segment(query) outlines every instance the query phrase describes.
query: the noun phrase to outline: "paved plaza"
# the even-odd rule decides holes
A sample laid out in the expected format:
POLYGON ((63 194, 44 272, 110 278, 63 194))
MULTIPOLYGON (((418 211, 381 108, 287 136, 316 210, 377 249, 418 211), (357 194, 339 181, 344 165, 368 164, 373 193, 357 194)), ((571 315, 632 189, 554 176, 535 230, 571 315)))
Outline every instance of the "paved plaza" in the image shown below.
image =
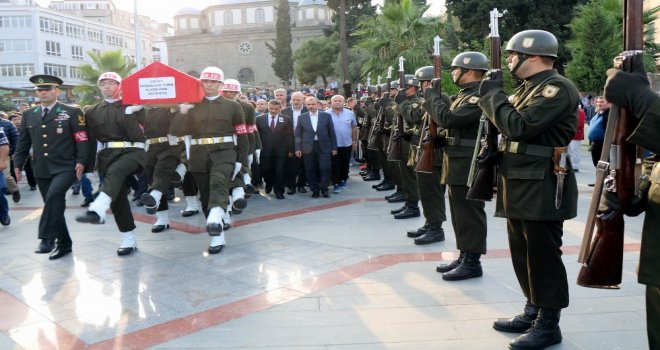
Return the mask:
MULTIPOLYGON (((66 218, 74 243, 72 255, 50 262, 47 255, 34 254, 38 221, 43 207, 38 191, 30 191, 24 180, 20 187, 23 197, 19 204, 10 203, 11 226, 0 228, 0 349, 308 349, 312 350, 431 349, 504 349, 515 335, 498 332, 490 327, 494 319, 519 314, 525 301, 514 275, 507 244, 505 220, 493 217, 494 203, 488 202, 488 254, 482 259, 484 277, 460 282, 445 282, 434 269, 438 261, 456 258, 455 240, 450 221, 445 224, 446 241, 417 247, 404 231, 423 225, 423 218, 394 220, 388 211, 401 205, 385 203, 384 194, 371 189, 372 182, 363 182, 353 167, 347 189, 326 199, 298 193, 283 200, 264 194, 250 197, 248 208, 235 218, 234 226, 227 232, 227 245, 220 255, 205 254, 209 241, 202 215, 184 218, 178 213, 185 208, 180 191, 169 209, 173 227, 156 235, 149 230, 156 217, 147 215, 144 208, 133 207, 137 222, 138 251, 131 256, 119 257, 115 253, 121 238, 111 214, 105 225, 84 225, 73 219, 85 210, 79 206, 83 198, 68 193, 66 218)), ((579 194, 579 217, 564 223, 564 258, 569 276, 571 305, 561 313, 562 343, 550 349, 647 349, 643 286, 635 282, 642 218, 626 218, 623 282, 619 291, 582 288, 574 283, 580 267, 576 261, 592 190, 587 184, 596 178, 587 153, 583 151, 582 170, 577 174, 579 194)))

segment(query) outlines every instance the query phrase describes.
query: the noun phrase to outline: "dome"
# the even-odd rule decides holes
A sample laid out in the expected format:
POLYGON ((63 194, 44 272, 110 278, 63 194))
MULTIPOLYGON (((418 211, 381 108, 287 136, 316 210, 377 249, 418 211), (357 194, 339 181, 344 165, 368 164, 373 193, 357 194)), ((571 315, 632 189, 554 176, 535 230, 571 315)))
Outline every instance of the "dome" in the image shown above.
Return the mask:
POLYGON ((326 5, 326 1, 322 0, 300 0, 298 4, 298 6, 315 5, 326 5))
POLYGON ((191 7, 185 7, 187 8, 183 8, 176 12, 175 16, 197 16, 201 15, 201 11, 195 8, 191 7))

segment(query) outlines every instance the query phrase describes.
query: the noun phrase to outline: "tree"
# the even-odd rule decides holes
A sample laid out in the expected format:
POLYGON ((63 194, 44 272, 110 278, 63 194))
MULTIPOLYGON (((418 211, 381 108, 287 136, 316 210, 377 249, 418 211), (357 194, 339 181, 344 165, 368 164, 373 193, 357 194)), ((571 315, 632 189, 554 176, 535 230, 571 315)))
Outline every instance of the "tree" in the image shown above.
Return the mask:
POLYGON ((80 102, 81 106, 98 103, 101 96, 100 90, 97 86, 97 81, 100 75, 105 72, 115 72, 123 77, 129 75, 132 70, 136 68, 136 64, 127 63, 125 58, 121 50, 114 50, 110 51, 105 51, 97 54, 93 51, 86 52, 92 60, 94 65, 84 64, 79 66, 83 79, 85 83, 74 88, 73 92, 81 97, 80 102))
POLYGON ((339 48, 336 43, 338 35, 335 34, 329 38, 323 36, 311 39, 303 43, 301 47, 294 52, 293 56, 295 63, 295 74, 297 78, 301 83, 311 85, 315 83, 316 79, 320 76, 323 81, 323 87, 328 85, 327 78, 335 73, 335 69, 334 64, 337 60, 337 56, 339 52, 339 48))
POLYGON ((288 85, 292 79, 294 70, 293 63, 291 43, 292 43, 292 38, 290 26, 290 10, 288 0, 279 0, 279 4, 276 8, 277 13, 276 30, 276 37, 272 45, 269 43, 265 43, 271 55, 274 59, 272 66, 275 75, 281 79, 284 83, 288 85))

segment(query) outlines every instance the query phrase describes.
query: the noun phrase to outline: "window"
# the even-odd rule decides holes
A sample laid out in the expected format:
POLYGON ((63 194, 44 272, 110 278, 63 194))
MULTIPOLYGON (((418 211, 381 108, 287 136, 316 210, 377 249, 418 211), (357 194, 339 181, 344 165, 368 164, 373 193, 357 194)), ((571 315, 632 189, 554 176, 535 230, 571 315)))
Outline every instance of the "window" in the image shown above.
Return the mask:
POLYGON ((59 42, 51 41, 46 41, 46 54, 50 56, 62 56, 61 51, 60 43, 59 42))
POLYGON ((191 18, 190 21, 190 26, 192 29, 196 29, 199 28, 199 19, 197 18, 191 18))
POLYGON ((92 29, 88 29, 87 33, 88 39, 88 40, 92 42, 103 43, 103 39, 102 32, 99 30, 92 29))
POLYGON ((0 16, 0 28, 28 28, 32 27, 31 22, 31 16, 0 16))
POLYGON ((83 75, 81 70, 77 67, 71 66, 70 68, 69 66, 70 78, 75 79, 83 79, 83 75))
POLYGON ((32 45, 32 41, 27 39, 22 39, 12 40, 6 39, 8 40, 0 40, 0 52, 25 52, 33 50, 32 45))
POLYGON ((179 29, 187 29, 187 19, 185 18, 180 18, 178 22, 179 25, 179 29))
POLYGON ((264 9, 260 8, 257 8, 255 12, 255 23, 265 23, 265 13, 264 9))
POLYGON ((63 78, 67 77, 67 66, 63 65, 44 63, 44 74, 53 75, 58 77, 63 78))
POLYGON ((64 34, 63 26, 64 28, 64 26, 62 21, 44 17, 40 17, 40 29, 42 32, 51 33, 62 35, 64 34))
POLYGON ((223 23, 226 25, 230 25, 233 24, 233 15, 231 11, 225 11, 223 15, 223 19, 224 19, 223 23))
POLYGON ((66 35, 73 38, 82 39, 84 40, 85 29, 83 26, 72 24, 67 23, 66 26, 66 35))
POLYGON ((101 54, 101 50, 99 49, 93 49, 90 51, 94 52, 97 56, 100 56, 101 54))
POLYGON ((120 35, 111 33, 107 33, 109 34, 106 34, 106 41, 108 45, 110 45, 122 47, 123 45, 123 37, 120 35))
POLYGON ((72 45, 71 48, 72 54, 72 58, 78 60, 83 60, 84 56, 83 55, 83 48, 82 46, 72 45))
POLYGON ((0 76, 9 77, 26 77, 30 75, 34 74, 34 64, 0 64, 0 76))
POLYGON ((255 81, 255 77, 254 72, 252 69, 248 68, 242 68, 239 72, 237 78, 241 84, 252 85, 253 85, 255 81))

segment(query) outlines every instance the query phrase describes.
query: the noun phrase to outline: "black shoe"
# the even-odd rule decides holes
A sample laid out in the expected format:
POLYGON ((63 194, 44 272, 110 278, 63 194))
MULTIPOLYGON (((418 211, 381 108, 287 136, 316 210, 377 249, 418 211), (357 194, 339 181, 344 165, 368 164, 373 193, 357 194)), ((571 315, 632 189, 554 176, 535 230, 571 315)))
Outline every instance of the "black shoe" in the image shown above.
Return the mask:
POLYGON ((265 188, 265 192, 266 194, 270 194, 271 193, 273 188, 272 185, 266 184, 265 188))
POLYGON ((366 169, 361 171, 360 170, 359 175, 363 177, 367 176, 372 173, 371 172, 371 171, 366 169))
POLYGON ((220 236, 223 231, 223 224, 221 223, 210 223, 212 224, 207 224, 207 232, 208 232, 210 236, 220 236))
POLYGON ((80 191, 80 188, 78 187, 72 189, 72 194, 75 195, 79 195, 80 191))
POLYGON ((588 187, 593 187, 596 185, 594 183, 590 183, 589 185, 588 183, 588 187))
POLYGON ((153 196, 148 193, 143 193, 140 198, 140 202, 145 206, 147 214, 155 215, 158 207, 158 204, 153 196))
POLYGON ((40 254, 50 253, 54 248, 54 244, 55 240, 53 239, 42 239, 38 247, 35 251, 35 253, 40 254))
POLYGON ((384 180, 379 183, 371 186, 373 187, 371 188, 376 189, 378 187, 385 185, 385 184, 389 182, 386 180, 384 180))
POLYGON ((381 179, 380 175, 371 173, 373 174, 371 174, 363 178, 364 181, 377 181, 381 179))
POLYGON ((423 226, 417 229, 407 231, 407 237, 414 238, 420 237, 421 236, 425 234, 428 230, 430 224, 427 221, 423 226))
POLYGON ((67 255, 71 253, 72 251, 71 247, 64 247, 58 246, 52 253, 49 257, 49 260, 56 260, 67 255))
POLYGON ((279 193, 277 194, 276 195, 276 199, 285 199, 284 195, 279 193))
POLYGON ((393 215, 403 212, 407 209, 407 206, 405 205, 401 207, 402 208, 392 210, 389 212, 393 215))
POLYGON ((451 271, 459 266, 462 261, 465 257, 465 253, 464 251, 460 251, 459 257, 456 259, 447 264, 441 264, 436 267, 436 272, 443 273, 451 271))
POLYGON ((36 186, 30 186, 30 191, 34 191, 38 188, 36 186))
POLYGON ((181 212, 181 213, 183 217, 189 217, 199 213, 199 210, 185 210, 181 212))
POLYGON ((444 230, 439 226, 433 225, 429 225, 428 229, 425 234, 414 239, 415 245, 424 245, 444 241, 445 237, 444 230))
POLYGON ((162 232, 170 227, 169 224, 165 224, 167 225, 153 225, 151 229, 152 234, 153 233, 157 233, 162 232))
POLYGON ((0 224, 2 224, 2 226, 9 226, 11 224, 11 220, 9 215, 5 215, 5 216, 0 217, 0 224))
POLYGON ((297 190, 298 190, 299 193, 307 193, 307 191, 304 186, 298 186, 297 190))
POLYGON ((480 261, 479 261, 481 253, 469 253, 469 252, 465 254, 465 257, 458 266, 454 269, 448 272, 442 274, 443 280, 450 281, 456 281, 479 277, 483 275, 482 267, 480 261))
POLYGON ((296 193, 296 189, 294 188, 290 188, 287 192, 288 195, 294 195, 296 193))
POLYGON ((313 191, 312 194, 312 198, 319 198, 319 191, 313 191))
POLYGON ((541 308, 531 327, 523 334, 513 339, 509 345, 509 349, 517 350, 536 349, 544 349, 547 347, 560 343, 562 339, 561 331, 559 325, 560 309, 549 309, 541 308))
POLYGON ((18 190, 16 190, 16 191, 12 193, 12 199, 14 203, 18 203, 20 201, 21 197, 20 191, 18 190))
POLYGON ((391 194, 384 197, 387 200, 391 198, 395 198, 393 197, 400 195, 400 192, 395 192, 391 194))
POLYGON ((248 198, 250 198, 252 194, 254 194, 256 189, 255 188, 251 183, 249 183, 244 186, 245 197, 248 198))
POLYGON ((232 207, 232 211, 236 213, 236 214, 240 214, 247 206, 247 200, 244 198, 238 198, 238 199, 234 201, 232 207))
POLYGON ((88 207, 93 201, 93 199, 85 198, 81 204, 80 206, 83 207, 88 207))
POLYGON ((387 200, 388 203, 398 203, 405 202, 406 198, 404 194, 403 194, 400 193, 395 196, 388 199, 387 200))
POLYGON ((321 189, 321 194, 324 198, 328 198, 329 197, 329 193, 328 189, 323 189, 322 191, 321 189))
POLYGON ((223 231, 226 231, 230 229, 231 228, 231 224, 223 222, 223 231))
POLYGON ((120 248, 117 249, 117 255, 119 256, 123 256, 132 254, 133 252, 137 250, 137 248, 135 245, 134 247, 130 247, 120 248))
POLYGON ((527 302, 524 308, 524 312, 520 314, 508 319, 504 318, 500 318, 496 320, 493 324, 493 328, 499 331, 513 333, 523 333, 527 331, 531 327, 533 322, 536 318, 539 312, 539 308, 529 302, 527 302))
POLYGON ((104 224, 105 222, 96 212, 92 211, 88 211, 84 214, 76 217, 76 221, 79 222, 83 223, 100 224, 104 224))
POLYGON ((399 213, 394 215, 395 220, 396 219, 406 219, 410 218, 419 217, 420 216, 420 212, 419 208, 417 208, 407 207, 405 211, 399 213))
POLYGON ((393 184, 390 183, 374 188, 378 191, 389 191, 395 189, 395 186, 393 184))
POLYGON ((216 246, 209 246, 207 250, 209 254, 217 254, 221 252, 224 247, 224 245, 220 245, 216 246))

